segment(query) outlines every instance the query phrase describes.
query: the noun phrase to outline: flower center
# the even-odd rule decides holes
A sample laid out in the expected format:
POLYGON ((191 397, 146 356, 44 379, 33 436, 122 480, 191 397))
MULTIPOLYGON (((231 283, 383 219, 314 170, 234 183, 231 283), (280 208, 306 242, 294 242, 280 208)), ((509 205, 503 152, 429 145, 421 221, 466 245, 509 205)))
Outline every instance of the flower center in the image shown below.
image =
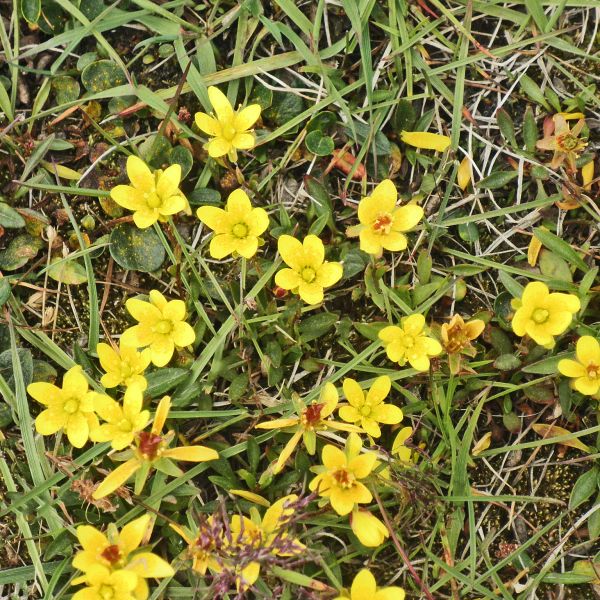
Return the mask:
POLYGON ((577 148, 579 143, 578 139, 570 133, 565 133, 557 137, 557 145, 564 151, 571 151, 577 148))
POLYGON ((302 413, 301 417, 301 421, 304 426, 309 429, 315 426, 321 419, 321 414, 324 404, 322 403, 313 403, 305 408, 302 413))
POLYGON ((167 320, 162 320, 157 323, 154 327, 154 332, 161 334, 167 334, 171 332, 173 328, 172 325, 171 321, 167 320))
POLYGON ((600 366, 592 363, 588 365, 587 370, 587 375, 589 379, 596 379, 600 378, 600 366))
POLYGON ((370 415, 371 413, 371 408, 370 406, 365 404, 361 407, 360 411, 359 411, 361 415, 366 417, 370 415))
POLYGON ((100 600, 113 600, 115 597, 115 591, 113 587, 109 585, 104 585, 104 584, 99 587, 98 592, 100 600))
POLYGON ((245 238, 248 234, 248 228, 246 224, 244 223, 236 223, 232 228, 232 234, 237 238, 241 238, 239 239, 245 238))
POLYGON ((127 419, 125 418, 120 420, 117 424, 117 428, 122 432, 131 432, 132 428, 132 423, 127 419))
POLYGON ((222 126, 222 137, 229 141, 231 141, 235 136, 237 132, 234 126, 230 124, 222 126))
POLYGON ((414 338, 412 337, 413 336, 405 335, 402 342, 404 347, 408 349, 412 348, 414 346, 415 342, 414 338))
POLYGON ((106 547, 101 554, 102 558, 106 560, 112 565, 116 564, 121 558, 121 553, 118 545, 114 544, 106 547))
POLYGON ((332 475, 338 486, 344 489, 349 489, 354 485, 355 479, 354 475, 347 470, 347 469, 342 467, 336 470, 332 475))
POLYGON ((75 399, 71 398, 64 403, 63 410, 68 414, 73 414, 77 412, 79 407, 79 401, 75 399))
POLYGON ((549 313, 548 310, 539 308, 532 313, 532 317, 533 321, 537 324, 542 324, 548 320, 549 313))
POLYGON ((315 270, 311 267, 304 267, 301 272, 301 276, 303 280, 307 283, 312 283, 315 279, 316 278, 316 274, 315 270))
POLYGON ((150 208, 158 208, 162 205, 162 201, 160 197, 155 193, 147 193, 145 194, 146 202, 147 206, 150 208))
POLYGON ((389 234, 391 229, 392 221, 392 216, 388 213, 383 213, 378 215, 373 224, 373 228, 377 233, 382 234, 389 234))
POLYGON ((163 439, 162 436, 149 432, 141 432, 139 435, 139 449, 146 459, 153 460, 158 456, 163 439))

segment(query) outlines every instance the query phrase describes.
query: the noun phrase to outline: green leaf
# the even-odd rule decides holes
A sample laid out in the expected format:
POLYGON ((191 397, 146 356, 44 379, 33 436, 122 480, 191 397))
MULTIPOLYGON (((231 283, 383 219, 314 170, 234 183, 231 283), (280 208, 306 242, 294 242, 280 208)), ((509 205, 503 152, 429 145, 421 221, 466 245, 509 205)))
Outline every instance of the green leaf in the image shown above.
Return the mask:
POLYGON ((499 171, 493 173, 479 181, 476 185, 477 187, 485 189, 498 189, 504 187, 518 176, 518 172, 514 171, 499 171))
POLYGON ((125 269, 143 272, 153 272, 160 268, 165 259, 165 250, 160 239, 153 229, 140 229, 130 223, 124 223, 115 227, 110 236, 110 253, 116 262, 125 269))
POLYGON ((86 268, 74 259, 67 260, 58 258, 54 260, 48 269, 48 276, 54 280, 67 285, 79 285, 85 283, 87 280, 86 268))
POLYGON ((494 362, 494 367, 500 370, 504 371, 508 371, 517 369, 521 364, 521 360, 513 354, 503 354, 496 358, 494 362))
POLYGON ((337 121, 337 117, 335 113, 329 111, 325 111, 319 113, 312 118, 306 126, 307 132, 311 132, 316 131, 326 132, 335 125, 337 121))
POLYGON ((370 261, 369 255, 361 250, 357 247, 354 246, 349 248, 345 254, 342 254, 341 259, 343 262, 343 278, 350 278, 358 274, 363 272, 370 261))
POLYGON ((539 86, 532 78, 525 74, 520 78, 520 85, 523 92, 532 100, 543 107, 550 113, 552 110, 539 86))
MULTIPOLYGON (((0 353, 0 374, 6 381, 11 390, 15 393, 15 376, 12 357, 12 351, 10 349, 0 353)), ((33 374, 33 358, 30 350, 23 348, 17 348, 17 354, 20 364, 25 387, 32 382, 33 374)))
POLYGON ((40 16, 41 12, 41 0, 20 0, 21 13, 25 20, 32 24, 36 24, 40 16))
POLYGON ((145 375, 148 385, 145 394, 153 398, 163 395, 184 381, 189 372, 185 369, 177 368, 162 368, 145 375))
POLYGON ((519 298, 522 296, 524 289, 522 285, 518 283, 515 279, 503 270, 498 270, 498 277, 500 281, 504 286, 509 293, 515 298, 519 298))
POLYGON ((197 188, 187 195, 187 198, 191 206, 196 206, 208 204, 220 206, 221 202, 221 194, 216 190, 208 188, 197 188))
POLYGON ((9 271, 17 270, 29 262, 33 258, 34 258, 44 245, 41 239, 27 234, 16 236, 10 243, 6 250, 0 252, 0 268, 9 271))
POLYGON ((2 277, 4 278, 0 278, 0 308, 5 305, 10 297, 11 291, 12 289, 8 278, 2 277))
POLYGON ((306 343, 324 335, 331 329, 332 329, 339 319, 339 315, 325 312, 310 316, 302 321, 299 327, 300 337, 302 342, 306 343))
POLYGON ((177 145, 169 153, 169 161, 170 165, 177 164, 181 165, 181 179, 183 180, 188 175, 192 168, 193 164, 193 157, 190 151, 185 146, 177 145))
POLYGON ((25 226, 25 221, 21 215, 13 208, 4 202, 0 202, 0 225, 5 228, 20 228, 25 226))
POLYGON ((561 359, 573 357, 571 353, 564 352, 557 355, 545 358, 534 363, 523 366, 521 369, 524 373, 543 375, 549 375, 558 373, 558 364, 561 359))
POLYGON ((571 492, 569 503, 569 509, 573 509, 585 502, 597 491, 598 485, 598 472, 596 468, 591 468, 580 476, 575 483, 571 492))
POLYGON ((122 85, 127 82, 125 76, 119 66, 110 60, 105 59, 89 63, 83 70, 81 74, 81 81, 88 92, 97 93, 122 85))
POLYGON ((531 106, 528 105, 525 111, 523 122, 523 136, 526 150, 530 153, 534 153, 536 148, 536 144, 538 140, 538 133, 536 121, 531 106))
POLYGON ((229 390, 229 399, 233 402, 240 400, 247 390, 249 383, 248 375, 245 373, 241 373, 236 375, 230 385, 229 390))
POLYGON ((300 96, 293 93, 275 92, 273 95, 273 100, 272 104, 264 113, 265 118, 271 121, 277 126, 281 126, 292 120, 303 112, 305 108, 304 101, 300 96))
POLYGON ((390 155, 392 150, 391 144, 385 135, 380 131, 374 131, 372 127, 364 123, 354 121, 354 126, 355 136, 350 126, 346 125, 344 129, 347 135, 353 139, 359 144, 362 145, 370 141, 372 151, 377 155, 390 155))
POLYGON ((543 249, 540 254, 539 259, 539 267, 542 274, 559 281, 572 282, 573 278, 568 264, 565 260, 550 251, 543 249))
POLYGON ((327 135, 323 135, 322 130, 316 130, 309 132, 305 139, 305 145, 310 152, 318 156, 329 156, 333 151, 335 146, 333 138, 327 135))
POLYGON ((80 94, 80 83, 72 77, 68 76, 57 76, 52 79, 51 85, 54 92, 57 105, 65 104, 77 100, 80 94))
POLYGON ((497 122, 500 130, 503 136, 506 140, 513 148, 517 148, 517 143, 515 133, 515 128, 514 123, 512 119, 505 109, 499 109, 496 114, 497 122))
POLYGON ((589 268, 588 266, 581 257, 569 244, 559 237, 544 228, 538 227, 534 229, 534 236, 547 248, 571 264, 577 267, 584 272, 588 272, 589 268))
MULTIPOLYGON (((596 510, 588 519, 588 536, 590 541, 594 541, 600 537, 600 510, 596 510)), ((597 506, 600 502, 600 494, 596 497, 595 505, 597 506)))

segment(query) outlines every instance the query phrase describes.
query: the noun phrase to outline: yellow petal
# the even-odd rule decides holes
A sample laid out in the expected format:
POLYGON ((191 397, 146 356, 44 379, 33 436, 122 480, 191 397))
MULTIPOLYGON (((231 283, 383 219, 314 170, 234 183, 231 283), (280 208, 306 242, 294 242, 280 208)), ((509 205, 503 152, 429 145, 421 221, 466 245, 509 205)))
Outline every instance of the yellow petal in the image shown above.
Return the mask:
POLYGON ((211 257, 219 260, 234 252, 236 248, 236 240, 231 234, 225 233, 216 235, 211 240, 209 250, 211 257))
POLYGON ((46 405, 50 402, 57 401, 62 398, 62 393, 61 389, 54 385, 46 382, 34 382, 27 386, 27 391, 31 397, 42 404, 46 405))
POLYGON ((329 470, 333 470, 340 467, 345 467, 347 463, 346 455, 338 447, 328 444, 323 448, 322 455, 322 460, 325 467, 329 470))
POLYGON ((79 398, 83 397, 88 392, 88 383, 86 378, 83 374, 82 366, 77 365, 69 369, 63 377, 63 388, 64 392, 71 396, 79 398))
POLYGON ((165 335, 159 336, 155 336, 150 346, 152 361, 153 364, 158 367, 163 367, 168 364, 172 357, 175 350, 175 345, 171 336, 165 335))
POLYGON ((360 510, 355 510, 351 516, 351 527, 353 531, 363 545, 369 547, 376 547, 381 545, 389 535, 387 527, 376 517, 368 511, 360 510))
POLYGON ((294 237, 283 234, 278 239, 278 250, 284 262, 290 267, 296 271, 299 271, 301 267, 298 260, 303 254, 303 247, 301 242, 294 237))
POLYGON ((131 561, 127 564, 126 569, 135 573, 140 577, 145 578, 157 578, 172 577, 175 573, 174 569, 163 559, 156 555, 150 552, 143 552, 135 555, 131 561))
POLYGON ((140 463, 135 459, 131 459, 120 466, 109 474, 92 494, 92 498, 96 500, 100 499, 110 494, 126 482, 129 478, 134 473, 141 467, 140 463))
POLYGON ((374 598, 377 589, 377 585, 374 577, 368 569, 362 569, 356 576, 353 581, 351 589, 351 596, 352 600, 357 600, 361 599, 374 598))
POLYGON ((408 204, 395 209, 393 217, 393 231, 397 231, 404 232, 409 231, 415 227, 420 222, 424 215, 422 207, 416 204, 408 204))
POLYGON ((407 316, 403 321, 402 326, 407 335, 414 336, 419 335, 422 331, 425 324, 425 319, 423 315, 418 313, 407 316))
POLYGON ((210 86, 208 89, 208 95, 213 108, 220 122, 228 122, 232 125, 234 114, 233 107, 225 95, 215 86, 210 86))
POLYGON ((320 396, 319 401, 324 405, 321 411, 321 418, 325 418, 332 414, 336 407, 339 399, 338 392, 334 385, 330 382, 326 382, 321 392, 320 396))
POLYGON ((206 146, 209 156, 213 158, 217 158, 225 155, 229 153, 232 145, 229 141, 223 138, 219 137, 210 140, 206 146))
POLYGON ((178 322, 174 324, 174 328, 172 334, 173 340, 176 345, 181 348, 188 346, 194 343, 195 339, 195 334, 194 330, 191 325, 185 322, 178 322))
POLYGON ((391 379, 386 375, 377 377, 367 394, 367 399, 370 403, 375 404, 383 401, 388 395, 391 389, 391 379))
POLYGON ((261 108, 259 104, 252 104, 238 111, 234 119, 234 127, 239 132, 250 129, 256 122, 260 116, 261 108))
POLYGON ((77 527, 77 536, 80 543, 84 550, 93 551, 97 552, 109 545, 108 539, 104 534, 94 527, 87 525, 84 525, 77 527))
POLYGON ((237 239, 235 242, 235 249, 238 254, 243 257, 247 259, 253 257, 256 253, 258 249, 258 238, 251 236, 249 236, 243 239, 237 239))
POLYGON ((297 288, 302 280, 297 272, 289 268, 284 268, 277 272, 275 278, 275 284, 285 290, 292 290, 297 288))
POLYGON ((364 393, 361 387, 354 379, 350 378, 346 378, 343 382, 343 388, 345 397, 351 406, 358 409, 362 408, 365 402, 365 398, 364 393))
POLYGON ((148 191, 154 189, 155 179, 153 174, 150 169, 143 160, 136 156, 132 155, 128 157, 126 166, 128 177, 135 188, 144 191, 148 191))
POLYGON ((471 451, 472 456, 478 456, 480 453, 489 448, 491 441, 492 432, 491 431, 484 434, 481 439, 479 439, 473 447, 472 452, 471 451))
POLYGON ((343 277, 343 267, 341 263, 328 261, 323 263, 318 270, 315 282, 318 285, 324 287, 329 287, 334 285, 343 277))
POLYGON ((401 140, 405 143, 418 148, 435 150, 438 151, 444 151, 450 145, 451 141, 448 136, 426 132, 415 132, 401 131, 401 140))
POLYGON ((570 359, 561 359, 558 364, 558 369, 561 374, 567 377, 574 378, 583 377, 587 376, 587 370, 585 366, 578 362, 570 359))
POLYGON ((269 218, 268 214, 264 209, 257 207, 252 210, 247 220, 249 227, 249 235, 255 236, 259 236, 263 234, 267 229, 269 225, 269 218))
POLYGON ((197 216, 205 225, 217 233, 223 233, 229 230, 229 219, 227 213, 222 209, 212 206, 202 206, 197 209, 197 216))
POLYGON ((471 162, 469 157, 465 156, 461 162, 458 169, 457 176, 457 183, 461 190, 465 190, 469 184, 472 178, 471 162))
POLYGON ((163 199, 173 196, 177 193, 181 179, 181 166, 178 164, 172 164, 166 169, 161 174, 156 185, 156 190, 159 197, 163 199))
POLYGON ((531 267, 535 267, 542 246, 541 242, 534 234, 531 239, 528 247, 527 256, 528 263, 531 267))
POLYGON ((255 138, 254 134, 250 133, 238 133, 232 140, 232 145, 236 148, 242 150, 247 150, 253 148, 255 144, 255 138))
POLYGON ((233 495, 241 497, 256 504, 266 507, 268 507, 272 504, 265 498, 255 493, 245 490, 231 489, 227 491, 233 495))
POLYGON ((90 430, 88 422, 84 415, 81 413, 75 413, 69 417, 68 421, 65 426, 65 430, 69 441, 75 448, 81 448, 85 445, 89 438, 89 434, 90 430))
POLYGON ((195 122, 199 129, 210 136, 216 137, 221 135, 222 130, 219 121, 205 113, 199 112, 195 114, 195 122))
POLYGON ((324 298, 323 287, 315 283, 309 284, 301 280, 298 287, 298 293, 301 299, 305 302, 310 305, 314 305, 318 304, 322 302, 324 298))
POLYGON ((587 191, 591 190, 591 185, 594 178, 594 160, 592 160, 585 164, 581 169, 581 173, 583 185, 584 189, 587 191))
POLYGON ((305 259, 309 265, 316 269, 321 266, 324 260, 325 252, 323 243, 316 235, 310 234, 303 239, 303 247, 305 259))
POLYGON ((152 226, 158 219, 159 213, 157 209, 149 208, 145 209, 136 211, 133 215, 133 220, 136 226, 141 229, 145 229, 152 226))
POLYGON ((274 475, 281 471, 286 462, 293 452, 303 434, 303 430, 299 428, 294 434, 287 443, 281 452, 275 465, 273 471, 274 475))
POLYGON ((202 446, 184 446, 165 450, 163 453, 163 457, 171 458, 175 460, 191 462, 204 462, 218 459, 219 455, 214 449, 202 446))
POLYGON ((600 344, 596 338, 586 335, 579 338, 576 347, 576 353, 578 360, 586 366, 592 364, 597 366, 600 365, 600 344))
POLYGON ((162 315, 158 308, 152 304, 135 298, 131 298, 126 301, 126 308, 133 318, 138 321, 146 321, 155 322, 162 319, 162 315))
POLYGON ((155 434, 160 434, 163 428, 170 410, 171 405, 171 401, 169 396, 164 396, 160 401, 155 414, 151 431, 155 434))

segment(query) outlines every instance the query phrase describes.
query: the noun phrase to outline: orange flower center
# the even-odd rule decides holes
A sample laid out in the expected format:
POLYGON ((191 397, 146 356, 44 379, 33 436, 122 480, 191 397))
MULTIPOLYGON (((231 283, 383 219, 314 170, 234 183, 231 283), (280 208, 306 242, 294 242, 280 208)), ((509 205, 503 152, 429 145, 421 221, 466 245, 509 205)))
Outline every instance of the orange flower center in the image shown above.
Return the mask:
POLYGON ((596 379, 600 378, 600 366, 593 363, 590 363, 587 367, 587 374, 588 378, 592 379, 596 379))
POLYGON ((393 221, 392 216, 388 213, 383 213, 378 215, 373 224, 373 228, 376 233, 383 234, 389 234, 391 229, 392 221, 393 221))
POLYGON ((557 144, 560 148, 562 150, 567 152, 575 150, 579 144, 579 140, 569 132, 557 135, 557 144))
POLYGON ((155 333, 163 334, 164 335, 168 334, 172 331, 173 327, 171 321, 167 320, 164 320, 157 322, 153 329, 155 333))
POLYGON ((301 421, 304 426, 309 429, 313 427, 320 422, 321 418, 321 414, 324 404, 322 403, 313 403, 302 411, 301 417, 301 421))
POLYGON ((245 238, 248 234, 248 228, 246 224, 244 223, 236 223, 232 228, 232 234, 237 238, 241 239, 245 238))
POLYGON ((307 283, 312 283, 316 278, 316 274, 315 270, 311 267, 304 267, 301 272, 300 274, 303 280, 307 283))
POLYGON ((102 558, 106 560, 112 565, 116 564, 121 558, 121 554, 120 550, 118 546, 113 544, 106 547, 101 554, 102 558))
POLYGON ((355 479, 354 475, 345 468, 343 467, 336 469, 332 474, 333 479, 334 479, 338 486, 344 489, 348 489, 352 487, 355 483, 355 479))
POLYGON ((537 324, 542 324, 546 322, 548 320, 549 314, 548 310, 540 308, 533 310, 532 317, 533 321, 537 324))
POLYGON ((149 432, 141 432, 139 435, 139 444, 138 446, 140 451, 146 459, 151 460, 155 459, 159 455, 160 447, 163 441, 162 436, 149 432))
POLYGON ((71 415, 77 412, 79 408, 79 401, 76 399, 72 398, 67 400, 64 404, 63 408, 64 412, 71 415))

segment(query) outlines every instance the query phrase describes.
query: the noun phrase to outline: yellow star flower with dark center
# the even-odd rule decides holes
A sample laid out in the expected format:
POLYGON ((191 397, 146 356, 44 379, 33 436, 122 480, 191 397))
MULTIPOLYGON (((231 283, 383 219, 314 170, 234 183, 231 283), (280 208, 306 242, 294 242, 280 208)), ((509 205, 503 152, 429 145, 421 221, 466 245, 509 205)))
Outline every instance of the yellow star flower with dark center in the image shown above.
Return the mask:
POLYGON ((396 206, 398 193, 395 186, 391 180, 386 179, 377 186, 371 195, 362 199, 358 207, 358 217, 361 225, 349 228, 347 232, 350 236, 358 234, 360 241, 360 249, 377 257, 381 256, 383 249, 394 251, 401 251, 407 248, 407 238, 405 234, 416 226, 423 216, 423 209, 414 203, 403 206, 396 206))
POLYGON ((308 304, 318 304, 324 300, 324 288, 332 286, 341 279, 343 272, 342 263, 325 261, 325 252, 323 243, 317 236, 310 234, 301 242, 290 235, 281 235, 278 240, 278 250, 283 260, 289 267, 278 271, 275 277, 275 284, 285 290, 290 290, 298 295, 308 304))
POLYGON ((30 384, 26 390, 35 400, 48 407, 38 415, 35 421, 36 430, 42 435, 52 435, 63 428, 70 443, 76 448, 82 448, 89 439, 90 432, 98 426, 98 421, 95 411, 95 401, 102 395, 90 390, 81 366, 74 366, 64 374, 62 388, 46 382, 35 382, 30 384))
POLYGON ((96 348, 100 363, 105 372, 100 381, 105 388, 113 388, 119 385, 130 386, 138 386, 143 392, 147 386, 147 382, 143 374, 145 370, 151 362, 151 351, 147 348, 140 353, 135 347, 124 345, 121 339, 118 351, 107 343, 99 343, 96 348))
POLYGON ((211 206, 203 206, 197 209, 197 217, 214 232, 210 245, 210 255, 216 259, 221 259, 230 254, 236 253, 248 259, 255 255, 257 251, 260 237, 268 228, 269 218, 265 210, 261 208, 253 208, 247 195, 243 190, 237 189, 230 194, 226 205, 225 210, 211 206))
POLYGON ((571 386, 576 390, 582 394, 592 396, 597 396, 600 391, 600 343, 594 337, 585 335, 579 338, 576 345, 576 360, 568 359, 561 359, 558 364, 558 369, 561 374, 572 379, 571 386))
MULTIPOLYGON (((86 583, 93 585, 98 568, 110 573, 121 572, 128 573, 127 579, 129 583, 125 589, 137 600, 145 600, 148 596, 148 587, 144 579, 171 577, 175 573, 172 567, 162 558, 151 552, 138 550, 148 531, 152 516, 146 514, 125 525, 119 533, 113 523, 109 525, 108 530, 104 533, 89 525, 82 525, 77 528, 77 536, 82 548, 73 559, 73 567, 83 572, 84 575, 74 580, 73 584, 86 583)), ((102 600, 105 596, 97 596, 102 600)))
POLYGON ((581 307, 578 297, 573 294, 559 293, 550 293, 547 285, 541 282, 529 282, 525 288, 521 298, 513 300, 511 304, 516 311, 512 319, 511 325, 515 334, 521 337, 527 335, 537 343, 547 348, 553 348, 555 344, 554 336, 559 335, 567 330, 573 319, 573 315, 579 311, 581 307))
POLYGON ((277 419, 257 424, 256 429, 284 429, 294 433, 279 455, 278 459, 273 468, 273 473, 279 473, 302 438, 308 454, 314 455, 316 448, 316 433, 331 429, 352 432, 361 432, 360 428, 353 425, 338 422, 329 418, 336 408, 338 403, 338 391, 332 383, 327 382, 322 389, 319 399, 314 401, 307 405, 299 401, 295 401, 297 416, 288 418, 277 419))
POLYGON ((347 439, 344 451, 332 445, 326 445, 322 452, 322 466, 313 467, 310 469, 318 475, 310 481, 309 487, 311 491, 317 491, 320 496, 327 499, 335 512, 342 516, 350 513, 356 505, 372 502, 372 495, 369 490, 360 480, 364 479, 370 474, 376 463, 376 455, 370 452, 361 454, 362 443, 357 433, 351 433, 347 439))
POLYGON ((148 346, 153 364, 159 367, 165 366, 171 359, 176 347, 180 348, 192 344, 195 340, 195 334, 193 328, 185 322, 186 310, 184 301, 178 300, 168 301, 158 290, 150 290, 148 302, 137 299, 127 299, 126 306, 128 312, 140 323, 128 329, 122 334, 121 344, 138 348, 148 346))
POLYGON ((401 326, 389 326, 382 329, 379 333, 379 337, 384 343, 388 358, 403 367, 407 362, 415 369, 419 371, 428 371, 430 364, 430 357, 439 355, 442 351, 442 347, 438 341, 427 336, 425 332, 425 317, 419 313, 403 318, 401 326))
POLYGON ((567 120, 563 114, 559 113, 553 116, 554 126, 554 131, 552 135, 548 135, 541 140, 538 141, 536 145, 538 149, 554 152, 553 158, 550 164, 550 169, 556 169, 566 160, 570 170, 576 172, 576 160, 587 145, 586 141, 578 138, 585 124, 585 119, 580 119, 571 130, 567 120))
POLYGON ((381 376, 376 379, 366 395, 360 386, 354 379, 346 378, 343 383, 344 393, 349 405, 340 407, 339 416, 345 421, 358 425, 369 435, 374 438, 380 437, 381 433, 379 424, 396 424, 403 420, 403 414, 400 408, 383 402, 390 392, 392 382, 388 376, 381 376))
POLYGON ((156 469, 168 475, 180 475, 183 473, 172 461, 203 462, 214 460, 218 458, 218 453, 213 449, 203 446, 188 446, 168 448, 175 435, 173 431, 163 435, 162 430, 168 415, 171 404, 169 396, 165 396, 158 405, 152 426, 150 431, 143 431, 136 434, 134 443, 125 454, 131 457, 106 477, 91 496, 96 500, 105 497, 122 485, 135 473, 140 473, 136 480, 135 493, 140 495, 151 469, 156 469))
POLYGON ((143 400, 143 393, 139 387, 129 387, 125 392, 122 407, 118 402, 107 396, 101 396, 96 399, 95 406, 96 412, 106 423, 99 426, 91 431, 91 439, 95 442, 106 442, 110 441, 113 449, 120 450, 132 444, 136 433, 144 429, 148 423, 150 416, 149 411, 142 410, 143 400))
POLYGON ((179 188, 181 177, 181 167, 177 164, 171 165, 165 170, 158 170, 153 173, 143 160, 135 156, 130 156, 127 161, 127 172, 132 185, 119 185, 111 190, 111 198, 118 204, 126 209, 134 211, 133 220, 138 228, 147 228, 154 224, 157 220, 166 221, 170 215, 183 211, 191 214, 187 200, 179 188))
POLYGON ((215 573, 221 572, 223 568, 218 551, 222 548, 224 542, 223 537, 223 529, 217 525, 216 519, 212 515, 201 523, 197 531, 192 533, 176 524, 170 524, 170 527, 179 534, 188 545, 185 555, 192 560, 192 569, 201 575, 205 575, 208 568, 215 573))
POLYGON ((443 348, 449 356, 449 362, 450 370, 453 374, 457 374, 460 370, 461 366, 461 354, 472 357, 476 355, 476 351, 471 342, 481 335, 485 327, 485 322, 479 319, 474 319, 465 323, 463 318, 459 315, 454 315, 449 322, 441 325, 440 332, 441 340, 443 348))
POLYGON ((256 122, 260 116, 261 108, 259 104, 252 104, 236 112, 225 95, 217 87, 211 86, 208 89, 208 95, 216 116, 214 117, 202 112, 195 113, 195 122, 199 129, 208 134, 211 138, 205 146, 210 156, 216 158, 227 155, 232 162, 237 162, 237 150, 249 150, 255 146, 255 135, 251 128, 256 122))
POLYGON ((333 600, 405 600, 405 591, 401 588, 396 586, 378 587, 375 579, 371 572, 367 569, 362 569, 355 577, 352 584, 349 595, 341 595, 333 600))

